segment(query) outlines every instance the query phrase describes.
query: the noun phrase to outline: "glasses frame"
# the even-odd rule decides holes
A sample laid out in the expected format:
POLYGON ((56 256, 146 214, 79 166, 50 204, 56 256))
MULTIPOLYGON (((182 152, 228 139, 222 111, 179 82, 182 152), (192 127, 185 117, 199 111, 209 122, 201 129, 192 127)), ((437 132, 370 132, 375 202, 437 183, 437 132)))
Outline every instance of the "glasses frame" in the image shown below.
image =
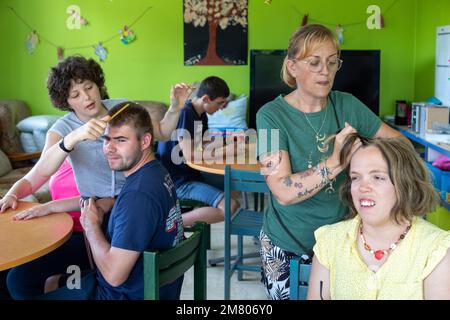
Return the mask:
MULTIPOLYGON (((301 59, 303 60, 295 59, 291 59, 292 61, 297 62, 301 62, 306 64, 307 66, 308 71, 312 72, 313 73, 319 73, 323 70, 324 66, 324 65, 322 62, 322 60, 320 60, 321 68, 317 71, 315 71, 311 70, 311 66, 310 64, 312 60, 313 59, 301 59)), ((336 72, 340 70, 344 61, 342 59, 338 58, 336 58, 336 59, 338 63, 337 68, 334 70, 331 69, 328 65, 328 60, 327 63, 327 68, 329 71, 336 72)))

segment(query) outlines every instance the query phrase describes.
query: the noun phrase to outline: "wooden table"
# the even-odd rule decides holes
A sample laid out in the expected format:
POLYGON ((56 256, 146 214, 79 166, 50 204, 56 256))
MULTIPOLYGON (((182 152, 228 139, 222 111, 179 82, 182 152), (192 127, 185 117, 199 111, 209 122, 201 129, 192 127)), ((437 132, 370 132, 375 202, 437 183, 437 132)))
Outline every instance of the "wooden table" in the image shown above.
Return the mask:
POLYGON ((17 210, 8 209, 5 213, 0 214, 0 271, 31 261, 44 255, 56 249, 69 239, 71 235, 73 226, 73 219, 66 213, 59 213, 23 221, 15 221, 11 218, 19 212, 39 204, 37 203, 19 201, 17 210))
POLYGON ((213 163, 209 164, 201 161, 195 162, 197 161, 192 162, 188 161, 185 163, 190 167, 196 170, 208 173, 223 175, 225 174, 225 166, 229 163, 231 168, 239 170, 254 171, 259 171, 260 167, 256 159, 255 143, 251 143, 245 145, 246 149, 245 156, 245 160, 240 162, 238 157, 231 158, 228 163, 225 158, 221 163, 213 163))

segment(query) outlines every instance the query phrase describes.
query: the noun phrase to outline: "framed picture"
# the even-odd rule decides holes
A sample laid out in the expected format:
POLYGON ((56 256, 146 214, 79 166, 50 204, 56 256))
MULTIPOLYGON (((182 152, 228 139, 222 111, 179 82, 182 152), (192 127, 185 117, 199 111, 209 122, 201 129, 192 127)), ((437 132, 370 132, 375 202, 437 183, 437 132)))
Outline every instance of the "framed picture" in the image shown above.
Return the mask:
POLYGON ((248 41, 247 24, 248 0, 184 0, 184 64, 189 66, 198 65, 247 65, 247 60, 248 41))

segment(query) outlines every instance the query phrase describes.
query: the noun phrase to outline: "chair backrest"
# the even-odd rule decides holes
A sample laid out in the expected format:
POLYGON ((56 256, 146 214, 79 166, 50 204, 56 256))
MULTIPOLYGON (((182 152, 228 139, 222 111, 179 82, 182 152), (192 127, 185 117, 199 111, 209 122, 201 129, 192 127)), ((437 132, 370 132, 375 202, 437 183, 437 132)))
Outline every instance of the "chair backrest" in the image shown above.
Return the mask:
POLYGON ((197 223, 192 229, 193 233, 190 237, 182 240, 177 246, 162 252, 146 251, 143 253, 144 263, 144 299, 151 300, 159 300, 159 288, 174 281, 184 274, 189 269, 194 265, 194 300, 206 300, 206 258, 205 223, 197 223))
POLYGON ((228 164, 225 168, 225 182, 224 180, 225 188, 225 192, 233 190, 237 190, 246 192, 267 193, 270 191, 266 183, 264 175, 261 174, 260 171, 251 171, 232 169, 228 164))
POLYGON ((300 258, 295 257, 290 260, 290 300, 306 300, 308 288, 308 284, 310 273, 311 268, 311 264, 302 263, 300 258))

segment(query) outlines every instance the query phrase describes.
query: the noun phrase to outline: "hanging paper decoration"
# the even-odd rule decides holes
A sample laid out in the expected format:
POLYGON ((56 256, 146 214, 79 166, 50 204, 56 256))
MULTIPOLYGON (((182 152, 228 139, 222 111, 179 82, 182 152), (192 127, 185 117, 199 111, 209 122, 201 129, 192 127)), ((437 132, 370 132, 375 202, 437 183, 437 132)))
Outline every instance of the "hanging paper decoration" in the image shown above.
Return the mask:
POLYGON ((26 46, 30 55, 32 54, 36 46, 39 42, 39 38, 37 33, 35 32, 37 31, 32 31, 28 36, 26 42, 26 46))
POLYGON ((95 53, 100 59, 100 61, 104 61, 105 60, 107 55, 107 51, 103 46, 101 42, 99 42, 95 48, 95 53))
POLYGON ((57 48, 57 53, 58 61, 62 61, 64 58, 63 49, 60 47, 57 48))
MULTIPOLYGON (((25 44, 29 53, 32 54, 39 43, 45 43, 57 49, 57 56, 59 61, 64 60, 64 53, 63 48, 48 40, 38 30, 34 30, 26 20, 18 14, 13 7, 8 7, 11 11, 28 29, 30 33, 26 39, 25 44)), ((84 26, 88 24, 87 20, 82 17, 80 7, 76 5, 71 5, 65 10, 68 15, 66 23, 68 29, 79 29, 82 24, 84 26)), ((115 40, 117 33, 108 39, 107 40, 101 41, 97 44, 93 43, 83 46, 76 45, 71 47, 64 47, 65 52, 66 51, 94 48, 95 50, 95 54, 100 57, 100 61, 104 61, 106 58, 108 53, 103 44, 115 40)), ((136 39, 134 32, 129 29, 126 25, 123 31, 121 31, 124 43, 129 43, 136 39)), ((145 9, 133 23, 136 23, 143 18, 148 11, 153 8, 150 6, 145 9)))
POLYGON ((338 37, 339 44, 342 45, 344 41, 344 37, 343 32, 344 31, 343 27, 339 24, 340 25, 337 25, 336 29, 336 33, 338 37))
POLYGON ((308 23, 309 14, 305 14, 302 20, 301 26, 306 26, 308 23))
POLYGON ((136 37, 136 36, 132 30, 127 26, 125 25, 123 29, 119 30, 119 32, 121 35, 120 39, 123 44, 128 44, 134 41, 136 37))
POLYGON ((380 27, 383 28, 385 27, 384 18, 384 17, 381 13, 380 16, 380 27))

